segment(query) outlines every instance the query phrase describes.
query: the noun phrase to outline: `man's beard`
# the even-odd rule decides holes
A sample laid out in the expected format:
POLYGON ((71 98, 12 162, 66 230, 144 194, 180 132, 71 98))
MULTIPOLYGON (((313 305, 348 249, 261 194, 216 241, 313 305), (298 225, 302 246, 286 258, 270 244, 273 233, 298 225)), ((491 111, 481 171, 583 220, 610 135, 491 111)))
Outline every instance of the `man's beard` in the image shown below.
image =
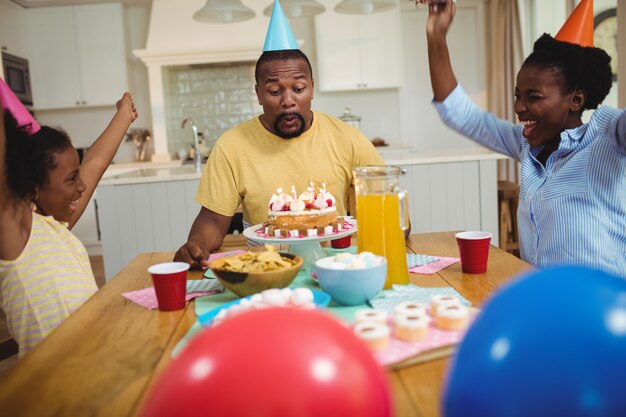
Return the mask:
POLYGON ((305 128, 305 122, 304 118, 301 114, 297 113, 283 113, 278 115, 274 123, 274 130, 276 135, 284 139, 289 139, 294 138, 300 136, 304 132, 305 128), (298 130, 290 133, 283 132, 280 128, 280 124, 281 120, 290 116, 294 116, 298 118, 300 122, 300 126, 298 130))

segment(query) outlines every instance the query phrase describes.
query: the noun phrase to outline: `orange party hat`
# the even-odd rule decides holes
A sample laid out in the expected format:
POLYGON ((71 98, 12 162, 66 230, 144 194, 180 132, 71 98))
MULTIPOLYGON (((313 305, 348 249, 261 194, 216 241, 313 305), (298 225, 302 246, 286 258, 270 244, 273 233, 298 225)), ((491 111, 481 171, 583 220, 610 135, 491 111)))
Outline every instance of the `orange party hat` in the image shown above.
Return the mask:
POLYGON ((593 46, 593 0, 581 0, 581 1, 558 32, 555 38, 557 40, 577 44, 584 47, 593 46))

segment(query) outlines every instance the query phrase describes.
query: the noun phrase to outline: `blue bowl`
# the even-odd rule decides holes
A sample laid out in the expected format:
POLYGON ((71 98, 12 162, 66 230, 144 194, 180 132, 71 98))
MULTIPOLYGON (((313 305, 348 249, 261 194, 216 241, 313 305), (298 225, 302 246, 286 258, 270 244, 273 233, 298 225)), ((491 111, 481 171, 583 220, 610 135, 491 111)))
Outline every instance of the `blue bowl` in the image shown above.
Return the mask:
POLYGON ((335 256, 330 256, 316 261, 314 268, 320 286, 325 292, 329 294, 334 301, 342 305, 351 306, 366 304, 370 300, 375 297, 383 287, 385 283, 387 272, 387 260, 383 257, 376 256, 383 260, 380 264, 368 268, 358 269, 333 269, 329 267, 333 262, 335 256))

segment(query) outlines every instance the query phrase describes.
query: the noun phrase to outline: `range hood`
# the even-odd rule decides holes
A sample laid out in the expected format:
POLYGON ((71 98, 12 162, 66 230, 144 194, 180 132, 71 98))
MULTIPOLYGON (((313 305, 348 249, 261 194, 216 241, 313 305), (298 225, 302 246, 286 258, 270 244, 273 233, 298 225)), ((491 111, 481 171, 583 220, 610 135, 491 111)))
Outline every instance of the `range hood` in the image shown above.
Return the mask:
POLYGON ((244 4, 254 10, 256 15, 253 19, 241 22, 229 23, 210 23, 194 21, 192 17, 195 12, 204 6, 206 0, 187 0, 183 1, 161 0, 153 0, 152 4, 146 48, 133 51, 134 55, 141 59, 148 69, 150 97, 153 123, 152 129, 154 140, 154 150, 153 161, 162 161, 171 159, 167 146, 167 138, 164 109, 163 68, 167 66, 213 63, 255 61, 260 56, 270 18, 262 14, 263 10, 272 0, 246 0, 244 4))

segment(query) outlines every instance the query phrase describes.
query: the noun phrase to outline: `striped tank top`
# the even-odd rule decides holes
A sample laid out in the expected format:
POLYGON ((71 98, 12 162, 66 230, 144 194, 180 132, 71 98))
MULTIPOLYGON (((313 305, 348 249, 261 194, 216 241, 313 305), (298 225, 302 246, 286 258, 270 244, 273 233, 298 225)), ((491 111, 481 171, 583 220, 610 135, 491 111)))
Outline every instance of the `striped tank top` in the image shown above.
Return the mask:
POLYGON ((7 317, 9 332, 18 343, 20 357, 32 348, 92 295, 96 292, 97 288, 85 247, 71 232, 64 223, 59 222, 51 216, 43 216, 33 211, 31 233, 24 249, 17 259, 10 261, 0 260, 0 304, 7 317))

